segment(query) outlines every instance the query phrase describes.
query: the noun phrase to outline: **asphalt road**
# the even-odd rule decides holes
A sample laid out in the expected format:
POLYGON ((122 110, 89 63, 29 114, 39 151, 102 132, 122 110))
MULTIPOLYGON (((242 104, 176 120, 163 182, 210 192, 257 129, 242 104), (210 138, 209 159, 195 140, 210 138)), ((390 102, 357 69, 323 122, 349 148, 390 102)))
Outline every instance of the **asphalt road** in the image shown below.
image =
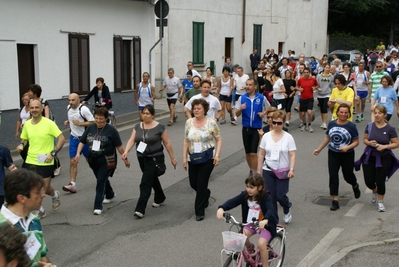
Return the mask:
MULTIPOLYGON (((222 232, 228 230, 230 226, 215 218, 217 206, 244 189, 244 181, 249 170, 246 163, 241 138, 241 127, 228 124, 220 125, 223 141, 220 166, 216 167, 211 176, 210 187, 212 194, 211 204, 206 211, 205 221, 197 222, 194 215, 194 193, 189 185, 186 172, 181 167, 182 144, 184 133, 184 118, 181 104, 177 108, 179 116, 177 123, 168 129, 176 157, 179 161, 178 168, 174 170, 167 155, 167 173, 160 178, 167 198, 165 204, 157 209, 151 207, 152 200, 150 199, 144 219, 137 219, 132 215, 138 198, 141 174, 135 154, 131 152, 129 156, 132 165, 129 170, 120 164, 111 182, 117 195, 114 201, 104 207, 104 213, 99 216, 92 215, 95 190, 95 178, 87 164, 83 161, 79 164, 78 181, 78 193, 74 194, 63 192, 60 188, 69 182, 68 165, 68 148, 66 147, 59 153, 63 166, 61 175, 52 180, 53 187, 61 192, 61 208, 56 212, 51 211, 51 199, 47 196, 43 202, 48 215, 42 221, 50 259, 59 266, 168 266, 172 267, 187 266, 221 266, 222 232)), ((375 204, 370 203, 371 192, 366 189, 361 171, 356 173, 361 188, 362 196, 358 199, 354 199, 351 187, 340 178, 340 186, 341 208, 334 212, 329 210, 330 203, 328 186, 327 151, 323 150, 319 156, 313 156, 312 152, 319 144, 324 136, 324 131, 319 127, 321 117, 317 116, 314 125, 314 133, 301 132, 297 126, 297 120, 288 128, 294 137, 297 147, 297 161, 294 178, 290 182, 290 191, 288 195, 293 204, 292 210, 293 220, 287 227, 286 252, 284 266, 398 266, 399 258, 396 253, 398 246, 395 238, 399 238, 397 224, 399 217, 398 197, 399 193, 398 174, 394 175, 388 183, 385 201, 387 212, 379 213, 375 204), (313 203, 320 197, 327 205, 313 203), (395 239, 387 245, 382 240, 395 239)), ((131 133, 131 126, 119 130, 125 145, 131 133)), ((357 124, 360 134, 364 131, 367 122, 357 124)), ((161 101, 156 105, 158 110, 165 110, 166 106, 161 101)), ((360 145, 356 150, 356 157, 360 156, 364 146, 360 145)), ((240 208, 232 210, 232 214, 240 218, 240 208)), ((164 115, 158 120, 165 125, 168 120, 164 115)), ((393 118, 392 123, 397 125, 397 118, 393 118)), ((279 214, 282 223, 282 211, 280 207, 279 214)), ((294 118, 298 118, 295 111, 294 118)))

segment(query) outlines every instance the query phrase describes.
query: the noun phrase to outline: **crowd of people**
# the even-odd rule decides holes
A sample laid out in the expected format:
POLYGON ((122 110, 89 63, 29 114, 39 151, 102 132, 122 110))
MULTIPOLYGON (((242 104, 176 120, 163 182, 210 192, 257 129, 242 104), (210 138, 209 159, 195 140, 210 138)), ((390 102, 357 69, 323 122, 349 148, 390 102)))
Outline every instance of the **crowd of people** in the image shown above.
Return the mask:
MULTIPOLYGON (((261 228, 265 229, 258 244, 264 246, 275 234, 275 225, 278 221, 278 203, 283 207, 283 221, 288 224, 292 221, 292 203, 288 196, 290 179, 295 176, 296 148, 294 136, 288 133, 292 118, 292 107, 297 99, 295 110, 299 112, 301 132, 313 133, 315 97, 321 114, 321 126, 325 135, 320 145, 312 153, 318 156, 324 147, 328 146, 328 162, 329 186, 332 203, 330 210, 335 211, 339 209, 339 170, 342 169, 344 180, 351 185, 355 199, 362 194, 353 168, 363 169, 365 184, 372 192, 371 203, 378 203, 378 212, 386 211, 383 201, 386 191, 385 183, 399 167, 399 161, 391 151, 399 146, 396 129, 388 124, 394 112, 399 116, 399 107, 397 94, 399 65, 392 62, 396 56, 394 51, 384 60, 373 61, 373 54, 369 54, 367 60, 357 56, 355 62, 343 62, 337 57, 330 63, 326 54, 319 58, 312 57, 307 62, 304 54, 300 54, 297 62, 293 61, 295 52, 290 50, 288 58, 269 49, 261 59, 256 50, 250 55, 251 73, 246 75, 243 66, 232 64, 230 58, 226 58, 220 79, 215 79, 209 67, 203 77, 195 70, 193 62, 188 62, 185 79, 176 78, 173 68, 169 68, 159 92, 165 91, 170 114, 168 123, 164 125, 155 120, 154 100, 156 96, 155 86, 150 83, 149 73, 144 72, 140 83, 136 85, 134 95, 140 121, 133 128, 131 136, 124 147, 118 132, 107 120, 112 101, 109 89, 101 77, 97 78, 95 88, 81 101, 76 93, 69 94, 67 110, 68 119, 63 124, 71 129, 69 141, 70 179, 68 184, 62 187, 64 192, 77 193, 77 173, 81 153, 85 157, 97 181, 93 210, 93 215, 102 215, 103 205, 111 202, 116 196, 109 179, 114 173, 119 153, 125 166, 130 167, 128 154, 134 146, 142 174, 139 197, 133 215, 140 220, 144 215, 153 188, 155 197, 151 207, 160 208, 166 199, 159 177, 164 174, 166 169, 164 149, 168 152, 171 164, 175 169, 179 163, 174 154, 174 148, 183 147, 182 168, 188 172, 190 186, 196 193, 193 206, 197 221, 204 220, 210 197, 209 179, 214 168, 220 164, 223 134, 218 126, 225 124, 229 115, 232 128, 237 127, 237 117, 242 117, 242 140, 249 174, 245 182, 246 190, 219 207, 217 217, 222 218, 223 212, 239 205, 243 205, 243 220, 254 214, 262 220, 261 228), (168 136, 168 128, 177 122, 177 102, 182 103, 185 117, 184 139, 181 144, 172 144, 168 136), (355 149, 359 144, 359 134, 356 123, 363 121, 367 98, 371 103, 370 108, 372 115, 363 135, 363 142, 367 148, 355 163, 355 149), (98 106, 93 113, 84 105, 93 95, 98 106), (275 65, 280 59, 282 63, 278 69, 275 65)), ((22 170, 17 170, 6 147, 0 146, 1 181, 0 198, 4 218, 14 224, 14 218, 23 217, 28 223, 35 223, 41 233, 40 219, 48 215, 41 205, 45 194, 51 196, 53 212, 61 206, 60 193, 51 186, 51 179, 60 167, 57 156, 65 142, 65 138, 53 120, 48 102, 41 97, 41 86, 32 84, 22 99, 24 106, 20 109, 15 135, 21 142, 17 148, 23 160, 22 170), (34 182, 28 183, 22 177, 31 177, 34 182), (24 199, 32 200, 32 205, 27 204, 24 199), (9 174, 5 175, 4 168, 8 168, 9 174), (19 213, 22 208, 26 214, 19 213), (15 184, 20 179, 20 184, 15 184)), ((41 238, 41 251, 32 260, 53 266, 46 256, 47 248, 41 238)), ((246 234, 249 238, 254 233, 246 228, 246 234)), ((246 242, 247 249, 253 249, 253 244, 246 242)))

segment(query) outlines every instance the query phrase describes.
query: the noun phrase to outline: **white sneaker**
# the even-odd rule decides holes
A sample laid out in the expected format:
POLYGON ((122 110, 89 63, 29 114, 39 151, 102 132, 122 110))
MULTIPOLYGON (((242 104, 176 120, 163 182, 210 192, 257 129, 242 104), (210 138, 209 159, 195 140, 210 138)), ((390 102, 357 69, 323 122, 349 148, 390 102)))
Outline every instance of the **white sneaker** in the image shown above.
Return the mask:
POLYGON ((60 175, 61 167, 57 168, 54 170, 54 176, 56 176, 60 175))
POLYGON ((286 121, 286 126, 289 127, 290 125, 290 121, 286 121))
POLYGON ((302 120, 298 126, 300 128, 302 128, 304 126, 304 122, 303 124, 302 120))
POLYGON ((292 216, 290 212, 290 211, 286 214, 284 214, 284 222, 287 224, 291 222, 292 220, 292 216))
POLYGON ((309 125, 307 128, 307 130, 311 133, 313 133, 313 128, 309 125))
POLYGON ((327 129, 327 127, 326 123, 322 123, 320 127, 323 129, 327 129))
POLYGON ((385 212, 386 210, 384 205, 383 202, 378 202, 378 212, 385 212))
POLYGON ((376 203, 377 199, 377 193, 372 193, 371 199, 371 203, 376 203))
POLYGON ((300 130, 303 131, 304 131, 308 128, 304 125, 302 125, 300 130))
POLYGON ((93 215, 101 215, 102 214, 102 210, 98 209, 95 209, 93 213, 95 214, 93 215))
POLYGON ((135 210, 134 215, 135 217, 139 218, 143 218, 144 216, 145 215, 140 212, 136 211, 135 210))
POLYGON ((52 199, 52 209, 53 211, 57 211, 59 208, 61 204, 60 201, 60 195, 59 191, 55 191, 55 195, 56 193, 58 197, 54 199, 52 199))
POLYGON ((108 199, 105 197, 104 198, 102 203, 105 204, 109 204, 116 195, 115 193, 114 196, 112 198, 108 199))

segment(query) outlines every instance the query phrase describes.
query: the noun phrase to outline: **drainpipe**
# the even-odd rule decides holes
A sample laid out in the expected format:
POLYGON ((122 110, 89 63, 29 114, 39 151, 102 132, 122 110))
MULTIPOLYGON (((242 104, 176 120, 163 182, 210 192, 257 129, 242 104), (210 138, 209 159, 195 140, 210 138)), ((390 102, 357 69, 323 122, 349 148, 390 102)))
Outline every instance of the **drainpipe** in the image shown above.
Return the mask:
POLYGON ((246 0, 243 0, 243 10, 242 25, 242 45, 245 41, 245 30, 246 14, 246 0))

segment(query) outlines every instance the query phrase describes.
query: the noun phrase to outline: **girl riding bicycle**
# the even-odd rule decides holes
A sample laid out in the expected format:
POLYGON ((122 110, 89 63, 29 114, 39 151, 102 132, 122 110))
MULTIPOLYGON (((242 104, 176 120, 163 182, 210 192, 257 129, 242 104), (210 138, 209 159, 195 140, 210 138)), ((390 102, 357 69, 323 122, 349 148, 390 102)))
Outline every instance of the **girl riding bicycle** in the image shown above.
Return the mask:
MULTIPOLYGON (((259 235, 258 248, 259 248, 262 261, 262 266, 268 266, 268 257, 267 244, 276 234, 276 229, 278 220, 278 216, 273 207, 271 197, 265 189, 264 179, 261 175, 256 173, 257 174, 251 174, 245 179, 246 191, 244 191, 235 197, 230 199, 220 206, 216 215, 218 219, 223 219, 224 212, 241 205, 242 213, 242 221, 245 223, 254 219, 259 220, 259 235)), ((248 237, 245 244, 247 250, 251 253, 254 251, 254 245, 248 239, 257 232, 255 224, 251 224, 244 227, 243 233, 248 237)))

